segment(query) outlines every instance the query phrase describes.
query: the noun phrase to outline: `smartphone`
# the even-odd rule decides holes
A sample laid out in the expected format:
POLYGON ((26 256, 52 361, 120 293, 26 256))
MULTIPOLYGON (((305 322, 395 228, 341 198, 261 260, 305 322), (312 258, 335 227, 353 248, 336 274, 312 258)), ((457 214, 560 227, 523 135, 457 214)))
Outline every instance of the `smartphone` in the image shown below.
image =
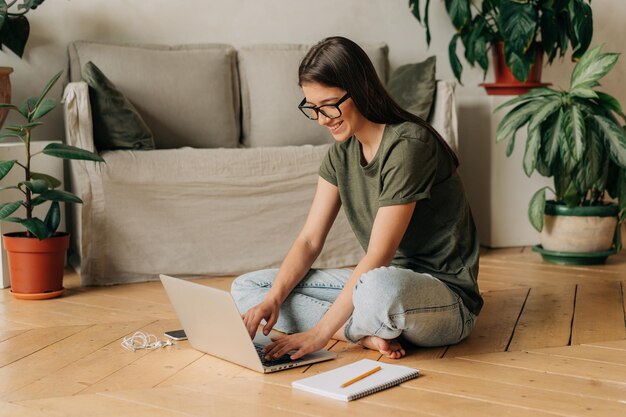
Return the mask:
POLYGON ((167 331, 163 334, 167 337, 177 341, 186 340, 187 340, 187 337, 184 330, 179 330, 167 331))

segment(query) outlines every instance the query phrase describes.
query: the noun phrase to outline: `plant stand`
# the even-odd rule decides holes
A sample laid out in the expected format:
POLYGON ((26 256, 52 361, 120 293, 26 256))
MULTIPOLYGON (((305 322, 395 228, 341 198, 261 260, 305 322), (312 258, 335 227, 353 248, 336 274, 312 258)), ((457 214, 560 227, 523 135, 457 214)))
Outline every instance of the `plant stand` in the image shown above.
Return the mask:
MULTIPOLYGON (((32 163, 34 171, 46 173, 64 181, 63 170, 63 160, 42 155, 33 159, 32 163)), ((15 159, 24 163, 24 144, 20 142, 18 143, 0 143, 0 160, 8 160, 15 159)), ((0 268, 2 288, 6 288, 10 286, 10 282, 7 255, 2 242, 1 268, 0 268)), ((1 185, 16 183, 23 179, 23 170, 15 168, 1 181, 1 185)), ((4 203, 20 199, 24 196, 17 190, 5 190, 0 195, 0 203, 4 203)), ((6 233, 15 232, 24 230, 21 225, 7 222, 2 222, 0 225, 0 235, 6 233)), ((58 141, 33 141, 31 144, 31 149, 33 153, 41 151, 46 146, 51 143, 61 143, 58 141)), ((34 211, 36 215, 45 216, 50 204, 49 202, 36 207, 34 211)), ((65 230, 65 221, 64 204, 61 204, 61 222, 59 230, 65 230)), ((25 214, 25 210, 22 206, 14 215, 21 215, 25 214)))

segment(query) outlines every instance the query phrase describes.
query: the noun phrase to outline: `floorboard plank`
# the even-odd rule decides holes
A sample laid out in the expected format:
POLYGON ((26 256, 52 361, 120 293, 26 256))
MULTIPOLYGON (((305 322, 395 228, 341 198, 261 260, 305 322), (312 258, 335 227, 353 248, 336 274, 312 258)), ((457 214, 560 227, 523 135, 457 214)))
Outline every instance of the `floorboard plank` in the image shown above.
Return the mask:
POLYGON ((571 416, 622 417, 626 412, 626 404, 615 401, 580 396, 576 395, 533 388, 493 381, 479 377, 467 377, 456 375, 454 377, 434 371, 428 371, 416 380, 409 381, 403 385, 412 388, 485 401, 493 403, 525 408, 529 410, 571 416))
POLYGON ((596 346, 582 345, 578 345, 576 346, 572 346, 566 349, 558 348, 534 350, 530 350, 530 352, 539 354, 550 355, 565 357, 582 359, 612 364, 619 366, 626 366, 626 355, 623 351, 619 350, 596 346))
POLYGON ((572 331, 571 345, 593 342, 616 340, 626 338, 626 330, 624 326, 624 309, 620 282, 614 282, 606 283, 599 282, 592 284, 578 284, 577 291, 575 309, 572 331))
POLYGON ((184 416, 189 417, 189 415, 176 411, 168 410, 164 410, 154 406, 144 404, 140 404, 105 396, 94 394, 68 397, 56 397, 24 401, 15 404, 22 406, 57 417, 109 417, 113 416, 118 417, 179 417, 184 416))
POLYGON ((528 294, 528 288, 485 293, 483 310, 478 317, 475 328, 468 338, 456 345, 450 346, 443 357, 452 357, 490 352, 498 352, 505 351, 508 345, 516 323, 528 294))
MULTIPOLYGON (((29 330, 30 329, 23 328, 25 329, 8 330, 3 327, 1 328, 4 330, 0 330, 0 342, 1 342, 19 335, 29 330)), ((0 359, 2 356, 2 354, 0 354, 0 359)))
MULTIPOLYGON (((623 384, 626 380, 626 367, 619 366, 580 359, 563 357, 552 355, 544 355, 528 352, 507 352, 507 355, 495 354, 487 354, 462 357, 461 359, 483 363, 487 363, 543 372, 570 377, 585 378, 605 382, 623 384)), ((565 352, 569 347, 564 347, 565 352)))
POLYGON ((622 340, 613 341, 601 342, 594 342, 582 344, 585 345, 602 347, 621 350, 626 350, 626 340, 622 339, 622 340))
POLYGON ((77 333, 89 327, 83 324, 82 326, 67 326, 36 328, 23 332, 15 336, 0 343, 0 368, 12 363, 72 335, 77 333))
POLYGON ((547 391, 552 391, 616 401, 626 399, 626 384, 603 382, 589 378, 573 377, 547 373, 540 370, 532 370, 507 366, 503 365, 472 361, 461 358, 448 359, 425 361, 420 364, 420 370, 425 373, 432 371, 453 375, 458 375, 468 377, 478 377, 482 379, 539 389, 547 391))
POLYGON ((307 415, 325 417, 342 417, 348 415, 356 415, 366 417, 378 417, 382 415, 399 416, 427 416, 430 415, 417 409, 409 410, 381 405, 371 402, 367 403, 362 401, 345 402, 331 399, 296 389, 292 389, 290 385, 263 384, 258 381, 251 381, 244 378, 237 378, 226 380, 218 378, 213 380, 211 384, 205 385, 186 386, 186 388, 196 391, 205 395, 210 393, 257 406, 278 407, 282 410, 294 413, 303 413, 307 415), (243 399, 235 390, 236 386, 240 390, 248 394, 243 399))
POLYGON ((128 333, 130 329, 134 328, 132 323, 105 323, 91 326, 44 348, 18 361, 0 368, 0 397, 4 397, 9 393, 17 390, 84 357, 128 333))
POLYGON ((531 288, 523 310, 516 327, 508 351, 514 351, 549 347, 566 346, 570 341, 571 325, 574 309, 574 299, 577 288, 573 285, 565 286, 547 286, 531 288))
MULTIPOLYGON (((34 382, 8 394, 5 398, 12 401, 50 397, 70 396, 79 393, 115 372, 127 366, 149 352, 143 349, 133 352, 123 348, 121 344, 124 337, 120 337, 92 353, 60 369, 45 376, 34 382)), ((143 321, 128 322, 127 335, 132 334, 136 331, 142 331, 151 335, 164 325, 143 321)), ((172 324, 177 324, 178 320, 171 320, 172 324)))

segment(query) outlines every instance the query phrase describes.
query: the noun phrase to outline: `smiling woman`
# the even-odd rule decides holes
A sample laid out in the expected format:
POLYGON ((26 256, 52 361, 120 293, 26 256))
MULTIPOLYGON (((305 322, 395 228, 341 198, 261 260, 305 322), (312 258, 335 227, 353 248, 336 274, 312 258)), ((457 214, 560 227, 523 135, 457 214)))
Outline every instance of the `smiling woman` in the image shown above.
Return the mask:
POLYGON ((353 341, 397 360, 406 353, 398 338, 419 346, 436 346, 457 343, 469 334, 482 305, 477 283, 479 245, 476 231, 456 167, 456 157, 437 132, 425 121, 404 110, 388 95, 365 52, 355 43, 343 37, 332 37, 319 42, 305 56, 299 68, 299 82, 306 98, 298 106, 305 116, 328 128, 335 141, 320 167, 317 191, 304 226, 279 269, 258 271, 243 275, 233 282, 232 291, 251 337, 255 336, 259 324, 265 320, 263 331, 266 335, 273 328, 292 334, 277 339, 264 350, 268 357, 280 357, 291 350, 293 360, 324 347, 330 338, 353 341), (352 228, 366 254, 354 269, 310 269, 320 253, 327 235, 342 205, 352 228))

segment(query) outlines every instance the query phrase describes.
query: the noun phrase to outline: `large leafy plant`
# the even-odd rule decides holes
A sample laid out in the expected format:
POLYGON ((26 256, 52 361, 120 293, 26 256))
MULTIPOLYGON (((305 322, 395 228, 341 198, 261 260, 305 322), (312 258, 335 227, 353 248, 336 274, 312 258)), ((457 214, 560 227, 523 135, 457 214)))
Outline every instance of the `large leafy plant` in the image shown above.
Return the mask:
POLYGON ((24 143, 25 155, 24 163, 14 160, 0 161, 0 181, 16 166, 22 168, 24 172, 24 179, 15 185, 1 186, 0 191, 11 189, 18 190, 23 194, 23 199, 6 203, 0 205, 0 220, 19 223, 25 227, 27 236, 43 239, 53 236, 59 226, 61 215, 59 202, 72 203, 82 203, 81 199, 74 194, 58 189, 62 182, 46 173, 32 172, 31 167, 31 160, 40 154, 66 159, 76 159, 96 161, 104 161, 99 155, 73 146, 57 143, 48 144, 41 152, 31 154, 31 131, 42 124, 39 120, 53 109, 56 104, 55 100, 45 97, 61 75, 62 71, 52 77, 45 86, 40 96, 27 98, 19 107, 11 104, 0 104, 0 109, 7 108, 20 114, 24 120, 23 124, 10 125, 5 127, 6 133, 0 133, 0 141, 11 139, 18 139, 24 143), (52 202, 43 220, 33 216, 33 208, 48 201, 52 202), (25 208, 26 217, 10 217, 21 207, 25 208))
POLYGON ((23 56, 24 50, 30 34, 30 25, 25 15, 28 12, 35 9, 46 0, 15 0, 0 0, 0 47, 4 45, 16 54, 21 58, 23 56))
MULTIPOLYGON (((573 50, 572 57, 575 61, 586 52, 591 40, 593 31, 592 11, 590 6, 591 0, 445 0, 446 10, 457 32, 452 38, 448 48, 450 63, 455 76, 460 82, 463 66, 456 52, 459 39, 465 50, 464 57, 473 68, 477 63, 487 73, 489 59, 488 53, 495 43, 503 41, 506 63, 515 77, 521 81, 525 81, 538 51, 545 55, 550 64, 557 55, 563 58, 570 44, 573 50)), ((426 0, 422 8, 419 0, 409 0, 409 5, 413 14, 426 28, 426 40, 429 45, 431 40, 429 18, 430 0, 426 0)))
MULTIPOLYGON (((506 106, 515 106, 503 119, 496 130, 496 142, 509 141, 506 153, 509 157, 515 145, 516 132, 525 125, 527 129, 523 167, 529 177, 535 169, 544 177, 553 177, 556 200, 570 207, 602 204, 606 194, 618 199, 620 208, 620 224, 623 219, 626 207, 626 134, 618 118, 626 119, 619 102, 611 95, 595 90, 600 80, 615 66, 619 54, 601 52, 602 46, 597 46, 584 54, 574 68, 571 77, 569 90, 559 91, 549 88, 537 88, 519 97, 506 102, 496 110, 506 106)), ((531 223, 538 231, 542 231, 546 186, 535 193, 530 202, 528 212, 531 223)))

